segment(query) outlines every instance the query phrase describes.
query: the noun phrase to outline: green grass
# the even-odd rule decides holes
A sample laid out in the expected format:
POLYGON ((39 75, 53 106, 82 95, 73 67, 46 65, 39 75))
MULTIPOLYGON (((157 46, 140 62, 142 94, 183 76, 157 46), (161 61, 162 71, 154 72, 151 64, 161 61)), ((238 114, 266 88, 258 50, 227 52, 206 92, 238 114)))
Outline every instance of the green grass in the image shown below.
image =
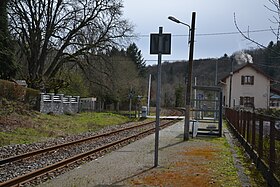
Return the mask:
MULTIPOLYGON (((232 154, 230 150, 230 146, 225 137, 221 137, 219 138, 205 138, 206 141, 209 141, 219 148, 219 152, 218 150, 217 155, 218 156, 219 162, 212 162, 211 164, 211 168, 213 168, 213 173, 216 177, 217 181, 224 186, 234 187, 238 186, 242 186, 239 179, 237 172, 237 168, 235 167, 232 154)), ((237 154, 237 156, 243 167, 244 171, 245 174, 249 177, 250 181, 250 185, 255 187, 259 186, 263 186, 265 187, 266 185, 265 181, 261 174, 252 163, 252 160, 245 155, 245 152, 241 145, 235 145, 234 148, 237 154)), ((226 123, 225 121, 224 124, 226 123)))
POLYGON ((251 186, 255 187, 260 186, 266 187, 267 185, 264 178, 263 177, 261 173, 257 169, 250 158, 247 156, 245 156, 245 150, 241 147, 236 147, 238 157, 241 161, 244 168, 244 171, 247 176, 249 176, 251 184, 251 186))
MULTIPOLYGON (((238 160, 240 161, 243 167, 244 171, 245 174, 249 177, 250 181, 250 185, 253 187, 261 186, 266 187, 267 185, 261 173, 257 169, 248 155, 247 155, 245 150, 240 143, 236 143, 234 146, 234 149, 236 152, 238 160)), ((230 129, 229 125, 225 120, 223 123, 223 128, 227 128, 230 129)), ((256 141, 257 143, 257 140, 256 141)))
POLYGON ((218 162, 214 162, 210 163, 213 172, 216 177, 216 180, 223 186, 232 187, 241 186, 241 185, 237 172, 237 170, 234 164, 232 154, 230 150, 230 146, 227 141, 225 137, 222 137, 218 138, 209 138, 208 141, 209 141, 215 145, 215 147, 217 147, 219 151, 216 153, 218 158, 218 162))
MULTIPOLYGON (((107 126, 116 125, 124 123, 130 121, 130 119, 126 117, 115 114, 109 113, 82 113, 74 115, 55 115, 39 114, 34 117, 29 117, 28 121, 17 127, 7 131, 0 131, 0 146, 3 146, 13 144, 29 144, 35 142, 43 141, 49 138, 53 138, 86 132, 93 132, 101 129, 107 126)), ((26 120, 26 116, 22 116, 18 118, 21 120, 26 120)))

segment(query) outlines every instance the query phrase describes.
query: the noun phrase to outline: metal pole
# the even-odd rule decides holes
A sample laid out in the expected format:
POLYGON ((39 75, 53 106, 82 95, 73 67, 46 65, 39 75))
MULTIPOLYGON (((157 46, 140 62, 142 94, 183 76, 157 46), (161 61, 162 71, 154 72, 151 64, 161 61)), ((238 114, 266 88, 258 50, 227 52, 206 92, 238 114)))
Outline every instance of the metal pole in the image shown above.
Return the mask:
POLYGON ((189 132, 190 114, 191 97, 192 79, 192 75, 193 59, 194 45, 195 27, 195 22, 196 12, 192 12, 192 16, 191 31, 190 50, 189 55, 189 59, 188 76, 188 81, 186 93, 186 107, 185 116, 184 133, 184 141, 190 140, 189 139, 189 132))
POLYGON ((154 163, 154 167, 157 167, 158 165, 158 158, 159 140, 159 133, 160 127, 159 129, 160 123, 160 112, 161 94, 161 69, 162 51, 162 36, 163 28, 161 27, 159 27, 159 41, 158 46, 159 51, 158 54, 158 60, 157 77, 157 88, 156 105, 156 119, 155 136, 155 148, 154 163))
MULTIPOLYGON (((194 100, 195 98, 194 104, 194 108, 197 109, 197 90, 195 87, 194 92, 194 100)), ((197 77, 194 77, 194 85, 197 86, 197 77)), ((197 112, 195 112, 195 119, 199 118, 198 117, 197 112)))
POLYGON ((131 118, 131 110, 132 100, 133 99, 129 98, 129 118, 131 118))
MULTIPOLYGON (((218 74, 217 76, 218 72, 218 63, 216 62, 218 62, 216 59, 215 70, 215 86, 219 85, 218 84, 218 74)), ((216 91, 215 93, 215 109, 216 111, 218 107, 217 106, 218 100, 218 96, 216 95, 218 95, 216 91)), ((218 115, 218 114, 215 110, 214 115, 214 120, 216 120, 218 115)))
POLYGON ((132 87, 130 88, 129 99, 129 118, 131 118, 131 112, 132 98, 132 87))
MULTIPOLYGON (((197 96, 197 91, 195 87, 194 92, 194 97, 195 99, 194 104, 194 108, 196 108, 196 106, 197 100, 196 102, 197 96)), ((197 83, 197 77, 194 77, 194 84, 196 87, 197 83)))
POLYGON ((215 71, 215 86, 219 85, 218 84, 218 63, 216 62, 218 62, 216 59, 215 69, 216 73, 215 71))
POLYGON ((230 77, 230 81, 229 96, 229 109, 231 107, 231 103, 232 91, 232 83, 233 69, 233 60, 231 57, 231 68, 230 77))
POLYGON ((231 106, 231 99, 232 85, 232 71, 230 74, 230 82, 229 95, 229 104, 228 102, 229 105, 229 109, 231 106))
POLYGON ((219 136, 222 137, 222 99, 223 95, 221 90, 219 94, 219 136))
POLYGON ((150 100, 151 86, 151 73, 149 76, 148 90, 148 95, 147 108, 147 115, 150 115, 150 100))

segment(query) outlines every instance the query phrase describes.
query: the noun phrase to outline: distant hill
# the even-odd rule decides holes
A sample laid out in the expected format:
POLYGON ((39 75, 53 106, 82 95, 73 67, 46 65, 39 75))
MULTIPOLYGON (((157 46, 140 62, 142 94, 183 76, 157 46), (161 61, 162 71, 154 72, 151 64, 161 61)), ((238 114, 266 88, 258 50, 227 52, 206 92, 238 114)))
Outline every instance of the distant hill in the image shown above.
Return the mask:
MULTIPOLYGON (((193 85, 194 83, 194 77, 196 77, 196 85, 210 86, 214 86, 216 81, 217 76, 217 83, 223 78, 228 75, 231 71, 232 65, 234 70, 244 65, 246 58, 244 62, 242 62, 235 57, 235 54, 229 57, 226 55, 220 58, 199 59, 193 62, 193 85)), ((167 62, 162 62, 162 105, 168 107, 175 106, 176 97, 175 95, 176 89, 182 88, 185 89, 185 78, 188 72, 188 61, 179 61, 171 63, 167 62)), ((276 71, 274 67, 273 70, 264 64, 267 64, 265 56, 262 50, 253 50, 242 53, 252 57, 253 60, 253 64, 265 73, 274 79, 280 81, 280 73, 272 73, 272 72, 276 71)), ((157 69, 157 65, 153 65, 148 67, 148 74, 152 74, 152 102, 155 102, 156 85, 157 69)), ((280 72, 280 63, 278 66, 280 72)), ((185 93, 185 90, 182 92, 185 93)))

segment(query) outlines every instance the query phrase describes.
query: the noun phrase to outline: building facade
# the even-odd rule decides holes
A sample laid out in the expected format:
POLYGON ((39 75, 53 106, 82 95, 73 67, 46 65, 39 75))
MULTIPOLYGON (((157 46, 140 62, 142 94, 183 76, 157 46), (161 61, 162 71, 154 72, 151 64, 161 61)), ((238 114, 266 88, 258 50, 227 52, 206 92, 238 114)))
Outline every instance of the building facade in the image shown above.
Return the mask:
POLYGON ((236 70, 224 78, 220 81, 222 88, 224 97, 223 100, 224 106, 238 108, 270 108, 270 87, 271 79, 261 71, 251 64, 248 63, 242 67, 236 70))

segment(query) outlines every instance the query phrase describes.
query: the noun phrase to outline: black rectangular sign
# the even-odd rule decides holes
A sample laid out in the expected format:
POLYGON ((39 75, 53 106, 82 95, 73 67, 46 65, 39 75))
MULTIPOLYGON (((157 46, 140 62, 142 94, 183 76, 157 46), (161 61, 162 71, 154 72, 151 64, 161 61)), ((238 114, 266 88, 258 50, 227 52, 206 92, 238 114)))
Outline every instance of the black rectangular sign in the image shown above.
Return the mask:
POLYGON ((159 51, 159 34, 150 34, 150 54, 157 54, 161 53, 162 54, 171 54, 171 34, 162 34, 162 48, 161 46, 162 51, 159 51))

